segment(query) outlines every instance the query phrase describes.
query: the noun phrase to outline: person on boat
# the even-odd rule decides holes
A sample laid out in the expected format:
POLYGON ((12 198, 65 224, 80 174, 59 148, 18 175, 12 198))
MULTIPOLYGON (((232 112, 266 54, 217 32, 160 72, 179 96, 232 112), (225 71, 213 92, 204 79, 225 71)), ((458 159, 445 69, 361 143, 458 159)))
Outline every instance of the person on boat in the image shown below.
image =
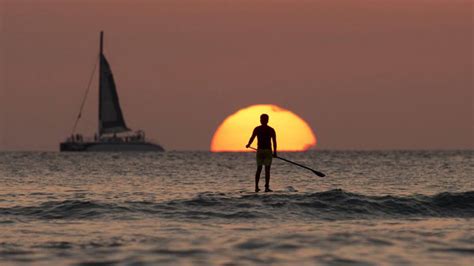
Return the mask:
POLYGON ((269 185, 270 181, 270 171, 272 160, 272 156, 275 157, 277 156, 277 149, 276 132, 272 127, 268 126, 269 116, 266 114, 261 114, 260 119, 261 125, 256 127, 253 132, 246 147, 248 149, 257 136, 258 143, 256 157, 257 164, 257 168, 255 176, 255 192, 259 192, 259 181, 261 172, 264 165, 265 167, 265 192, 272 192, 269 185), (272 150, 272 141, 273 143, 273 153, 272 150))

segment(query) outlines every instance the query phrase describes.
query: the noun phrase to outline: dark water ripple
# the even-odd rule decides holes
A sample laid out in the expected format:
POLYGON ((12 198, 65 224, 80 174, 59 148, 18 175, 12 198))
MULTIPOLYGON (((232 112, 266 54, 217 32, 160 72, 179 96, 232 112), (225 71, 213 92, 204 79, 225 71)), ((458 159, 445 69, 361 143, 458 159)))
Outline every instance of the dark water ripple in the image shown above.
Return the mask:
POLYGON ((52 201, 44 202, 37 206, 17 206, 6 208, 0 208, 0 215, 18 216, 45 219, 92 219, 105 216, 120 218, 131 215, 155 215, 166 218, 205 219, 248 219, 271 218, 311 218, 337 220, 342 219, 396 218, 411 217, 451 217, 470 218, 474 217, 474 191, 462 192, 457 193, 445 192, 430 196, 420 194, 409 196, 370 196, 352 193, 338 189, 315 193, 286 193, 264 194, 246 194, 242 195, 219 193, 201 193, 191 199, 178 199, 161 202, 142 201, 134 202, 112 203, 96 201, 78 200, 52 201))

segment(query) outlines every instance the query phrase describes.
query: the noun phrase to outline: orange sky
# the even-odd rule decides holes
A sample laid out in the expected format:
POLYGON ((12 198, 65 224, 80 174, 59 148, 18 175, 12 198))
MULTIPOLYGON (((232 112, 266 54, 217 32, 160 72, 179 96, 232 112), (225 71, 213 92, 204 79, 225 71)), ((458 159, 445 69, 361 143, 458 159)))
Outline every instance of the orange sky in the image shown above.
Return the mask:
MULTIPOLYGON (((103 29, 106 33, 106 53, 114 71, 127 125, 135 129, 144 128, 148 136, 157 140, 168 149, 189 150, 207 150, 214 131, 226 116, 245 106, 272 103, 293 111, 307 121, 317 133, 319 149, 428 149, 473 148, 473 46, 472 1, 468 0, 243 0, 171 0, 167 1, 71 0, 0 0, 0 150, 58 150, 58 143, 69 135, 98 50, 98 32, 103 29)), ((93 133, 97 125, 97 90, 95 82, 79 130, 93 133)))

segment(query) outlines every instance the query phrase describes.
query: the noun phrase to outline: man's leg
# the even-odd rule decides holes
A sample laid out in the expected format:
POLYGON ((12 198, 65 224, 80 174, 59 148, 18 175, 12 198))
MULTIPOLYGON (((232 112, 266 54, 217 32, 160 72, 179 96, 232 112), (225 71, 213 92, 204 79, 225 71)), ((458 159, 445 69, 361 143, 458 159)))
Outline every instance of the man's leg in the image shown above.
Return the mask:
POLYGON ((255 176, 255 192, 259 192, 260 190, 258 185, 260 177, 261 171, 262 171, 262 167, 263 166, 259 165, 258 164, 257 169, 255 176))
POLYGON ((272 192, 272 190, 271 190, 269 185, 270 179, 270 173, 271 165, 265 165, 265 192, 272 192))

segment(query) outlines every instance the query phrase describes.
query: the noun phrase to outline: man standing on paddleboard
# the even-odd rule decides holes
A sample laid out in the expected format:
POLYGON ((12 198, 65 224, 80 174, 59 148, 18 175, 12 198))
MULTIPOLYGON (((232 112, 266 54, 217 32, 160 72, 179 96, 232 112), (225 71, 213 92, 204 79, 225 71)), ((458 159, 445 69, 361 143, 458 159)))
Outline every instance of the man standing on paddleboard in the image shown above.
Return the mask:
POLYGON ((261 114, 260 119, 261 125, 256 127, 253 132, 246 147, 248 149, 257 136, 258 143, 257 154, 256 152, 257 169, 255 177, 255 192, 259 192, 259 182, 262 166, 265 166, 265 192, 272 192, 269 186, 270 178, 270 171, 272 160, 272 147, 271 143, 273 140, 273 157, 277 157, 277 149, 276 134, 275 130, 271 127, 267 125, 270 117, 266 114, 261 114))

